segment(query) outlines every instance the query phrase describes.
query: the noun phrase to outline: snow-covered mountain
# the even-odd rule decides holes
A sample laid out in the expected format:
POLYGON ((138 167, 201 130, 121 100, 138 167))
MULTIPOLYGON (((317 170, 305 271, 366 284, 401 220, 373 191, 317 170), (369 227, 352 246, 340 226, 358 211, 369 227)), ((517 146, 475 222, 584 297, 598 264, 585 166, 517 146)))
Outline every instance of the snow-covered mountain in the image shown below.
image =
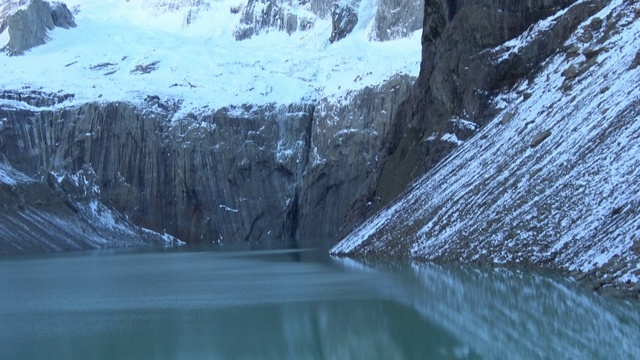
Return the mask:
MULTIPOLYGON (((330 251, 335 254, 417 257, 434 261, 542 267, 565 271, 594 288, 605 291, 619 289, 638 296, 640 291, 640 92, 637 85, 640 81, 640 4, 632 1, 615 0, 608 3, 595 2, 595 6, 602 9, 582 21, 555 54, 542 62, 538 71, 516 82, 514 86, 493 97, 491 106, 496 112, 476 134, 464 141, 451 132, 426 133, 421 141, 428 143, 439 139, 454 143, 457 147, 448 157, 413 183, 398 200, 361 226, 330 251)), ((577 1, 574 5, 536 23, 520 36, 486 51, 495 54, 495 66, 526 51, 530 44, 570 17, 570 13, 579 6, 594 6, 594 2, 577 1)), ((450 121, 455 125, 476 129, 477 124, 454 116, 450 121)))
POLYGON ((87 166, 95 172, 103 203, 129 217, 133 223, 192 242, 265 241, 287 242, 298 239, 327 239, 335 236, 352 202, 369 188, 377 175, 378 158, 382 158, 396 108, 406 97, 419 69, 421 12, 405 12, 389 17, 403 7, 421 8, 422 1, 350 1, 337 4, 330 0, 294 1, 160 1, 152 0, 67 1, 66 7, 76 27, 55 26, 54 9, 41 0, 9 1, 3 6, 1 42, 9 44, 0 58, 3 75, 0 81, 0 149, 4 161, 31 177, 42 179, 49 173, 74 175, 87 166), (32 40, 18 44, 42 44, 28 48, 12 48, 11 38, 32 40), (317 223, 317 211, 326 214, 320 228, 317 223), (379 33, 387 24, 395 31, 379 33), (337 21, 346 13, 351 21, 337 21), (339 31, 340 39, 331 39, 339 31))

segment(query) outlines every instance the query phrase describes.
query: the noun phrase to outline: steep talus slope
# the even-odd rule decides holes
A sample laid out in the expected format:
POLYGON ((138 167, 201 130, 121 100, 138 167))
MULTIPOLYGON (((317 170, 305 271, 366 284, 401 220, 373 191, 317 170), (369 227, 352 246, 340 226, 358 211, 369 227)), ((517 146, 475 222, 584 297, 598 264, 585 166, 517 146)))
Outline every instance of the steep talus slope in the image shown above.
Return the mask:
MULTIPOLYGON (((640 97, 637 40, 640 35, 640 4, 634 1, 613 1, 598 13, 581 23, 557 53, 540 64, 541 70, 493 99, 491 104, 497 113, 478 134, 463 143, 448 157, 412 185, 399 200, 365 223, 332 250, 336 254, 391 256, 409 256, 437 261, 541 267, 569 272, 588 286, 604 291, 617 291, 640 296, 640 165, 640 148, 636 140, 640 137, 640 97)), ((570 8, 541 21, 520 36, 490 50, 498 55, 496 65, 518 56, 543 33, 559 25, 571 12, 570 8)), ((575 7, 590 3, 578 2, 575 7)))
POLYGON ((86 168, 71 176, 56 176, 47 173, 45 181, 36 181, 12 169, 4 164, 0 164, 0 254, 26 253, 136 246, 161 245, 171 245, 179 243, 174 238, 143 230, 133 224, 122 215, 109 209, 97 201, 99 194, 88 194, 97 190, 94 185, 95 176, 86 168))
MULTIPOLYGON (((352 221, 346 228, 369 216, 396 197, 410 181, 435 165, 455 147, 458 140, 463 140, 474 134, 475 129, 484 125, 495 113, 489 102, 493 96, 511 87, 517 81, 537 71, 542 61, 558 49, 582 21, 603 7, 601 1, 581 1, 562 12, 560 19, 538 33, 517 52, 498 62, 502 54, 490 50, 505 42, 518 36, 538 21, 557 13, 573 2, 566 0, 521 2, 517 1, 502 2, 478 0, 452 2, 432 0, 425 3, 424 29, 422 36, 422 62, 416 86, 396 115, 398 126, 394 128, 394 136, 388 145, 387 156, 382 161, 383 168, 377 187, 366 197, 375 200, 369 208, 355 207, 350 210, 352 221), (450 121, 456 117, 469 122, 450 121)), ((359 204, 369 203, 360 200, 359 204)))

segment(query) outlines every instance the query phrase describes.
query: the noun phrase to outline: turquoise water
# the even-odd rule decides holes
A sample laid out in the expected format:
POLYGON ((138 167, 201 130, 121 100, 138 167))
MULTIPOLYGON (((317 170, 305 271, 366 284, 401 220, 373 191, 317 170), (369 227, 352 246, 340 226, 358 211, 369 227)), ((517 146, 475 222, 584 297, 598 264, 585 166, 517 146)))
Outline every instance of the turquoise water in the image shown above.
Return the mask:
POLYGON ((349 259, 330 258, 321 251, 220 251, 213 249, 183 249, 104 251, 0 258, 0 359, 484 359, 626 359, 635 358, 640 352, 640 311, 639 305, 603 298, 584 291, 567 281, 524 272, 445 267, 413 262, 360 262, 349 259))

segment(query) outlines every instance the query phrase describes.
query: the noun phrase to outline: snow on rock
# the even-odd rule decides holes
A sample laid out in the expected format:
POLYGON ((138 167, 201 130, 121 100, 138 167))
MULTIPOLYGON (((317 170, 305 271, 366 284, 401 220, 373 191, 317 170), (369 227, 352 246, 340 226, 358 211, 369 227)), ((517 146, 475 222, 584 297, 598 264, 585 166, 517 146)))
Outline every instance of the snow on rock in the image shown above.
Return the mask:
MULTIPOLYGON (((48 33, 50 41, 18 57, 0 56, 0 66, 3 70, 0 88, 11 91, 74 94, 65 101, 47 107, 62 108, 94 101, 106 102, 125 101, 141 104, 149 96, 173 99, 182 108, 177 117, 205 108, 214 109, 226 106, 248 104, 261 105, 273 103, 286 104, 313 101, 318 98, 342 94, 348 91, 378 84, 396 74, 417 75, 421 56, 420 31, 416 31, 408 37, 386 42, 371 41, 368 37, 374 22, 375 2, 363 1, 359 9, 361 20, 351 34, 335 44, 330 44, 331 19, 318 17, 311 28, 289 34, 285 31, 265 32, 243 41, 236 41, 234 34, 239 25, 242 13, 231 10, 245 3, 237 0, 206 1, 130 0, 69 0, 65 2, 74 14, 77 28, 71 30, 55 29, 48 33)), ((310 14, 307 8, 294 6, 290 9, 301 18, 310 14)), ((6 30, 0 40, 6 40, 6 30)))
MULTIPOLYGON (((411 186, 403 197, 364 224, 330 251, 334 254, 363 254, 374 253, 409 256, 437 261, 446 261, 541 266, 565 271, 596 288, 611 286, 638 293, 640 280, 640 145, 637 140, 640 136, 640 70, 633 66, 637 53, 637 40, 640 36, 640 4, 617 0, 581 25, 562 51, 548 60, 536 77, 494 100, 501 112, 473 137, 465 141, 447 158, 411 186), (572 65, 577 71, 574 77, 567 77, 565 70, 572 65)), ((528 37, 524 36, 507 45, 517 50, 517 41, 527 41, 528 37)), ((544 26, 551 18, 532 28, 544 26)))
POLYGON ((155 245, 175 245, 181 242, 168 235, 163 235, 135 226, 124 216, 114 211, 97 200, 94 187, 87 175, 91 173, 88 168, 75 174, 49 174, 44 181, 36 181, 6 164, 0 163, 0 254, 8 254, 76 250, 115 247, 155 245))
MULTIPOLYGON (((10 166, 2 162, 0 157, 0 182, 7 185, 14 186, 20 183, 26 183, 33 182, 33 180, 24 174, 14 169, 10 166)), ((0 132, 2 129, 2 125, 3 119, 0 118, 0 132)))

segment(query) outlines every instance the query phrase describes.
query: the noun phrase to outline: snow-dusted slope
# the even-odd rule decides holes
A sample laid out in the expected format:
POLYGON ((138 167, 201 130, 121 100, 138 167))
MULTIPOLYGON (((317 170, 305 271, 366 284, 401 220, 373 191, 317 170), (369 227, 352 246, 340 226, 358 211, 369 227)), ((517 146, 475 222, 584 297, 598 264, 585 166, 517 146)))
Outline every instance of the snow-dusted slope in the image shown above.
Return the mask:
MULTIPOLYGON (((532 265, 568 271, 578 278, 592 280, 596 289, 606 283, 638 293, 640 280, 640 118, 640 52, 637 45, 640 39, 640 3, 618 0, 584 23, 561 51, 545 63, 543 70, 532 80, 522 82, 516 89, 495 99, 495 106, 502 111, 478 134, 466 142, 461 142, 457 150, 413 185, 401 199, 364 224, 331 250, 335 254, 386 254, 410 256, 442 261, 532 265)), ((537 30, 556 20, 552 17, 539 23, 520 37, 503 46, 517 52, 521 44, 534 38, 537 30)))
POLYGON ((0 255, 7 254, 120 247, 154 245, 176 245, 182 243, 168 234, 163 235, 137 227, 122 215, 108 208, 99 202, 99 190, 95 184, 95 175, 84 171, 71 175, 61 175, 56 178, 51 176, 46 182, 36 181, 0 161, 0 255))
MULTIPOLYGON (((57 106, 64 107, 97 100, 139 102, 150 94, 182 102, 183 113, 202 107, 217 108, 230 105, 279 103, 287 104, 310 100, 381 83, 399 72, 416 76, 420 60, 420 31, 409 37, 387 42, 370 41, 377 1, 363 0, 359 8, 361 21, 351 35, 339 42, 330 45, 331 20, 318 17, 310 29, 289 34, 279 31, 268 32, 244 41, 236 41, 234 37, 241 15, 230 10, 242 8, 247 1, 229 0, 210 1, 122 0, 70 0, 65 2, 75 15, 77 29, 55 29, 49 33, 51 40, 19 57, 0 55, 1 89, 19 91, 39 90, 48 93, 68 93, 76 97, 57 106)), ((305 15, 309 11, 301 5, 291 6, 305 15)), ((6 30, 0 36, 0 45, 6 43, 8 34, 6 30)))

